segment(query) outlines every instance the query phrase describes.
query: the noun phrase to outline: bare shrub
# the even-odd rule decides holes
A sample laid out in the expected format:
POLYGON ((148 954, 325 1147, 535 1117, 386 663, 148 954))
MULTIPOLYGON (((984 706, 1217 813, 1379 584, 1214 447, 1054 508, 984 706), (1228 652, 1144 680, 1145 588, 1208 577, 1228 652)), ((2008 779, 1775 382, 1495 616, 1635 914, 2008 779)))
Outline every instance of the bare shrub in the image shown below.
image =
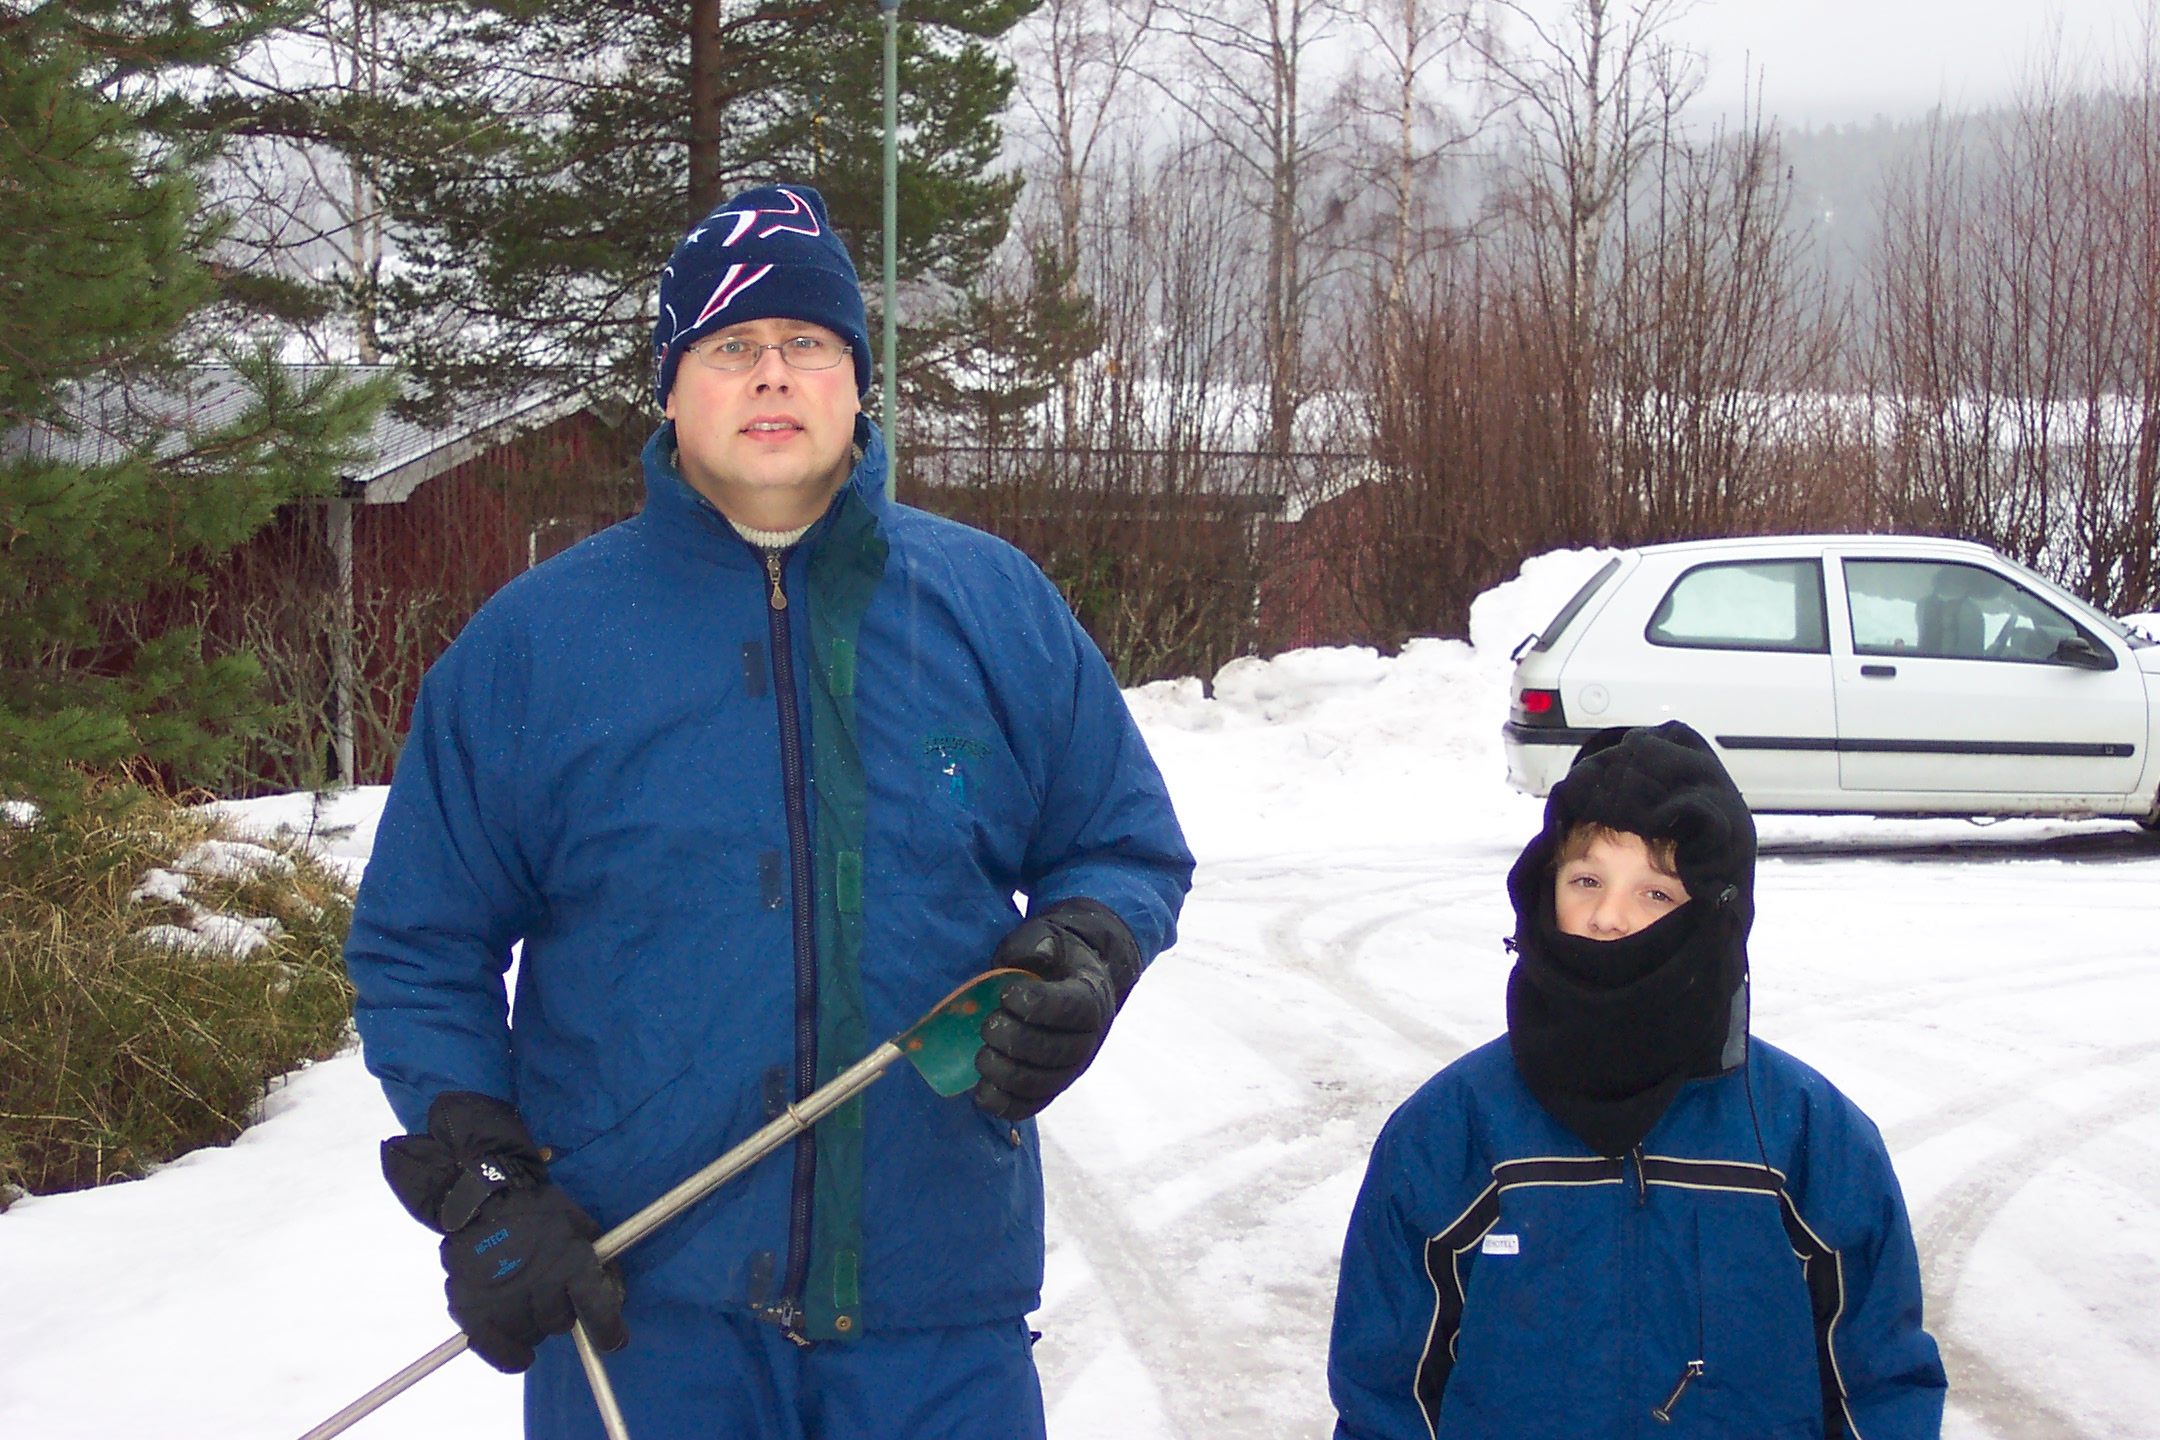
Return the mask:
POLYGON ((2103 87, 2079 87, 2057 66, 2042 67, 2010 113, 1985 124, 1938 119, 1927 156, 1896 182, 1886 200, 1883 250, 1876 272, 1875 374, 1885 442, 1881 508, 1892 527, 1980 539, 2053 576, 2101 607, 2124 613, 2160 605, 2155 563, 2155 479, 2160 476, 2160 65, 2150 42, 2133 67, 2103 87))

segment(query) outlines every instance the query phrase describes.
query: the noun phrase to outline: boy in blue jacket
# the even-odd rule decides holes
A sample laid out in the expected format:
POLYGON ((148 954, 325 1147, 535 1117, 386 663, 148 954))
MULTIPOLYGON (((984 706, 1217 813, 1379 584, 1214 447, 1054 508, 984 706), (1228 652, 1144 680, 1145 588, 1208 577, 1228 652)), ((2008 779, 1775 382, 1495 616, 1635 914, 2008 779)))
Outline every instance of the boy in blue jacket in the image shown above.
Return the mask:
POLYGON ((1744 801, 1706 741, 1675 722, 1596 735, 1549 797, 1543 826, 1508 875, 1517 921, 1505 1036, 1453 1062, 1398 1109, 1376 1143, 1345 1241, 1328 1366, 1339 1440, 1613 1440, 1634 1436, 1919 1440, 1938 1436, 1946 1383, 1934 1340, 1924 1331, 1917 1255, 1898 1185, 1877 1127, 1819 1073, 1748 1034, 1747 935, 1753 918, 1754 826, 1744 801))

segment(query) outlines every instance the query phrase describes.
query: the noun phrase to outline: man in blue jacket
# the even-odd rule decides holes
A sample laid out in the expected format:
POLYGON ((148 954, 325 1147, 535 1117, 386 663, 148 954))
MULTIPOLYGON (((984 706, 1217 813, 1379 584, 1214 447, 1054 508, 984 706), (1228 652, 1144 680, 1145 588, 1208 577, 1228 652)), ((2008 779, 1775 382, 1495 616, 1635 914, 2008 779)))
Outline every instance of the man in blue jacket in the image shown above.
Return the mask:
POLYGON ((1024 1316, 1040 1302, 1043 1189, 1033 1115, 1085 1069, 1143 966, 1170 943, 1192 865, 1164 787, 1104 662, 1042 573, 1002 541, 886 500, 884 439, 858 410, 871 368, 857 276, 813 189, 772 185, 732 199, 682 240, 661 278, 655 358, 666 422, 645 448, 645 510, 503 588, 426 677, 361 892, 347 953, 366 1058, 409 1133, 384 1145, 392 1189, 442 1240, 451 1310, 484 1359, 526 1376, 527 1435, 585 1439, 600 1429, 567 1331, 578 1317, 602 1348, 633 1434, 720 1437, 1041 1437, 1044 1417, 1024 1316), (940 1100, 910 1072, 878 1086, 604 1270, 589 1243, 994 963, 1031 970, 986 1024, 974 1100, 940 1100))
POLYGON ((1755 832, 1747 806, 1706 740, 1675 722, 1595 736, 1548 799, 1544 825, 1507 877, 1517 916, 1506 1037, 1463 1056, 1403 1103, 1377 1140, 1345 1241, 1328 1371, 1341 1440, 1685 1440, 1937 1440, 1946 1385, 1935 1343, 1923 1328, 1918 1258, 1895 1176, 1875 1125, 1817 1072, 1748 1034, 1747 939, 1753 916, 1755 832))

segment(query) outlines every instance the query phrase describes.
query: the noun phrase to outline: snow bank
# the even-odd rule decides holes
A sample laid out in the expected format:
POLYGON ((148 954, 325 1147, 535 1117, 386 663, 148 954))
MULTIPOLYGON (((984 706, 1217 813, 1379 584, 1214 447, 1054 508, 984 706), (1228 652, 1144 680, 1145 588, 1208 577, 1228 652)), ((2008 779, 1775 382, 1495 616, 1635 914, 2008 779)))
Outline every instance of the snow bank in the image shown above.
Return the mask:
POLYGON ((1424 846, 1461 828, 1520 838, 1535 804, 1506 789, 1499 730, 1505 718, 1511 653, 1524 637, 1537 633, 1614 551, 1572 550, 1535 557, 1514 578, 1479 597, 1470 609, 1471 640, 1414 639, 1394 658, 1367 648, 1318 648, 1232 661, 1207 686, 1189 677, 1128 691, 1128 703, 1167 778, 1191 843, 1203 863, 1316 846, 1358 850, 1424 846))
POLYGON ((1549 552, 1524 561, 1516 577, 1482 594, 1473 602, 1470 613, 1471 641, 1479 653, 1503 664, 1523 640, 1540 633, 1581 586, 1619 551, 1587 548, 1549 552))

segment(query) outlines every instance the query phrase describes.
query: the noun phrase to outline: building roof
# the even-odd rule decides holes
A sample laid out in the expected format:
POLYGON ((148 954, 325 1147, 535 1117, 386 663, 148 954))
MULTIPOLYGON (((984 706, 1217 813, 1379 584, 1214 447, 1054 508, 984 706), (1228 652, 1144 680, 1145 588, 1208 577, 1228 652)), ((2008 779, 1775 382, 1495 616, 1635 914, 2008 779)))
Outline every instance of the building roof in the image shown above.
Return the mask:
MULTIPOLYGON (((219 366, 188 367, 179 379, 119 380, 82 386, 67 405, 70 425, 31 424, 0 436, 0 455, 41 458, 89 468, 119 463, 145 435, 159 429, 169 432, 158 448, 161 455, 176 454, 186 447, 189 435, 212 432, 241 417, 255 394, 235 369, 219 366)), ((368 504, 401 504, 420 485, 488 449, 587 408, 585 395, 542 383, 505 397, 482 397, 462 407, 448 420, 419 421, 384 410, 376 419, 367 449, 370 456, 339 477, 346 496, 368 504)), ((331 366, 296 365, 285 367, 304 383, 331 366)), ((335 367, 357 378, 374 373, 371 366, 335 367)))

